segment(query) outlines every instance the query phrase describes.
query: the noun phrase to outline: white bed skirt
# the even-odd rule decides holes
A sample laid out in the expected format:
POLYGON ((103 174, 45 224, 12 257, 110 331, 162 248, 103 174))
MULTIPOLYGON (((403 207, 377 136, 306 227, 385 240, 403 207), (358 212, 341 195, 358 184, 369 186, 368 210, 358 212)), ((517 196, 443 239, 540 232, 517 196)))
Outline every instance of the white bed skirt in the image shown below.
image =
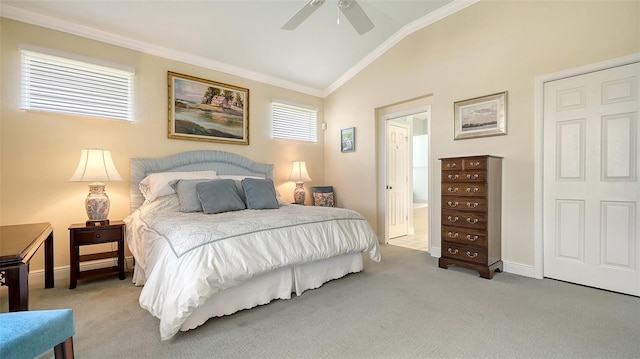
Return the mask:
POLYGON ((201 306, 195 309, 179 329, 183 331, 193 329, 203 324, 211 317, 218 317, 231 314, 240 310, 252 308, 256 306, 266 304, 275 299, 290 299, 293 292, 300 296, 305 290, 317 288, 331 280, 343 277, 348 274, 363 271, 363 252, 357 252, 298 266, 285 268, 264 274, 238 286, 221 291, 210 298, 201 306))

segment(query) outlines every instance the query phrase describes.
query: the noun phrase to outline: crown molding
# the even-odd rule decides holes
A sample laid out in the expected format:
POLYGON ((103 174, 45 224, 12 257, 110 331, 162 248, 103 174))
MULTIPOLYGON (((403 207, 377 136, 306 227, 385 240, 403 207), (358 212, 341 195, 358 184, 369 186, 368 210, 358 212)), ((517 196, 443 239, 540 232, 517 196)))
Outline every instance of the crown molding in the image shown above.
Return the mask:
POLYGON ((403 27, 365 57, 327 88, 323 90, 310 87, 232 65, 199 56, 154 45, 71 22, 28 11, 0 3, 0 16, 11 19, 83 37, 137 51, 147 54, 194 65, 213 70, 237 76, 321 98, 325 98, 344 84, 407 36, 448 16, 466 8, 481 0, 454 0, 454 1, 419 19, 403 27))
POLYGON ((323 90, 313 88, 232 65, 199 56, 154 45, 71 22, 66 21, 28 11, 0 3, 0 16, 10 19, 67 33, 141 52, 147 54, 194 65, 275 86, 318 97, 323 97, 323 90))

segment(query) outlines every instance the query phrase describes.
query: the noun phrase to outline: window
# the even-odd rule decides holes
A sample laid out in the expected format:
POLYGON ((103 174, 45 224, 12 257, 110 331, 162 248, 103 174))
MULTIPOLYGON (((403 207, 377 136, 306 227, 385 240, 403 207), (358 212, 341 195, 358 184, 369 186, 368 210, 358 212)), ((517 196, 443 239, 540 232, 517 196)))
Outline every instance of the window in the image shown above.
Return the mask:
POLYGON ((280 102, 273 102, 272 106, 273 128, 272 132, 273 138, 298 140, 317 143, 317 110, 310 108, 287 104, 280 102))
POLYGON ((22 65, 22 109, 34 110, 133 121, 133 108, 132 103, 134 70, 129 68, 101 65, 97 59, 79 60, 80 56, 64 54, 60 56, 52 50, 43 49, 22 45, 21 49, 22 65))

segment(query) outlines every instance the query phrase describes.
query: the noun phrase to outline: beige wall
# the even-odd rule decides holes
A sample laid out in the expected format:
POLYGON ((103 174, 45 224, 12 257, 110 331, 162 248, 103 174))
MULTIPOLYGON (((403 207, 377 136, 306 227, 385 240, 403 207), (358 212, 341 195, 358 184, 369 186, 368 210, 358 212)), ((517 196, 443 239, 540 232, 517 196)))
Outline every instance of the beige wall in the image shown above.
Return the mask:
POLYGON ((433 215, 430 227, 434 246, 439 247, 440 222, 440 179, 438 158, 479 154, 503 155, 503 259, 508 262, 529 266, 534 265, 534 78, 538 76, 640 52, 640 1, 482 1, 407 37, 344 85, 325 99, 325 121, 329 124, 325 136, 325 179, 340 190, 341 203, 365 214, 368 220, 377 227, 376 208, 377 143, 376 110, 411 99, 422 98, 432 106, 430 167, 433 192, 430 205, 433 215), (508 136, 453 141, 453 102, 495 93, 508 90, 508 136), (356 153, 342 154, 339 150, 339 132, 341 128, 356 126, 356 153))
MULTIPOLYGON (((272 98, 315 107, 319 110, 318 123, 323 122, 323 99, 230 75, 51 30, 1 18, 1 75, 2 79, 0 123, 1 127, 0 225, 40 222, 51 222, 55 230, 55 267, 68 265, 68 225, 85 221, 84 200, 88 191, 87 183, 68 182, 78 162, 81 147, 97 147, 111 149, 116 167, 124 179, 128 178, 130 157, 159 157, 191 150, 219 150, 233 152, 260 162, 266 162, 275 164, 275 182, 284 199, 292 201, 294 184, 286 182, 293 160, 304 159, 314 182, 305 185, 324 184, 323 135, 319 133, 319 142, 315 144, 270 139, 271 124, 270 105, 272 98), (135 67, 135 122, 130 122, 41 113, 20 110, 20 57, 18 47, 21 42, 92 57, 135 67), (167 70, 248 88, 250 92, 250 146, 167 139, 167 70)), ((129 212, 129 183, 126 181, 107 183, 107 191, 111 199, 110 219, 123 219, 129 212)), ((42 260, 39 256, 31 269, 42 269, 42 260)))
MULTIPOLYGON (((68 265, 68 224, 85 221, 83 202, 87 192, 86 184, 67 182, 76 166, 80 149, 84 147, 104 147, 112 150, 116 166, 124 178, 128 177, 128 160, 133 157, 159 157, 184 151, 210 149, 234 152, 276 166, 276 184, 286 200, 291 200, 294 184, 285 183, 291 160, 304 158, 315 184, 334 184, 340 205, 360 211, 377 229, 377 139, 376 116, 404 106, 398 105, 413 99, 432 105, 431 142, 431 182, 434 188, 430 206, 433 211, 433 228, 439 224, 439 157, 489 153, 504 157, 503 259, 515 263, 533 266, 534 77, 640 51, 640 2, 616 2, 482 1, 409 36, 325 99, 318 98, 234 76, 6 19, 0 19, 1 52, 0 151, 0 221, 2 225, 47 221, 54 225, 56 266, 68 265), (24 111, 19 110, 20 71, 18 46, 21 42, 32 44, 129 65, 136 68, 135 122, 131 123, 24 111), (167 70, 250 88, 250 146, 242 146, 167 139, 167 70), (509 92, 509 135, 453 142, 453 102, 505 90, 509 92), (319 123, 326 120, 328 128, 317 144, 270 140, 270 100, 275 98, 313 106, 319 109, 319 123), (339 129, 356 126, 357 150, 351 153, 340 153, 339 129)), ((111 219, 120 219, 128 214, 128 181, 107 184, 107 189, 112 201, 111 219)), ((438 237, 430 239, 439 247, 438 237)), ((37 261, 32 268, 42 268, 37 261)))

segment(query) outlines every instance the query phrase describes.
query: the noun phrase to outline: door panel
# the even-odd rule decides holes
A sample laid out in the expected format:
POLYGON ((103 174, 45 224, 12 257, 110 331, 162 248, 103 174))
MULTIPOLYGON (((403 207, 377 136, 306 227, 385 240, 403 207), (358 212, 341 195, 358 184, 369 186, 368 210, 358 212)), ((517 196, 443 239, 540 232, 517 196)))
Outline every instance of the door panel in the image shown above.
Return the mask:
POLYGON ((544 276, 634 295, 640 295, 640 272, 639 217, 640 187, 638 180, 638 113, 640 106, 638 91, 640 63, 628 65, 545 83, 544 91, 544 276))
POLYGON ((408 141, 409 131, 408 125, 392 122, 388 122, 388 137, 387 141, 388 147, 387 201, 388 205, 387 217, 388 222, 387 225, 389 238, 394 238, 407 235, 409 228, 409 221, 408 212, 410 204, 409 189, 409 145, 408 141))

